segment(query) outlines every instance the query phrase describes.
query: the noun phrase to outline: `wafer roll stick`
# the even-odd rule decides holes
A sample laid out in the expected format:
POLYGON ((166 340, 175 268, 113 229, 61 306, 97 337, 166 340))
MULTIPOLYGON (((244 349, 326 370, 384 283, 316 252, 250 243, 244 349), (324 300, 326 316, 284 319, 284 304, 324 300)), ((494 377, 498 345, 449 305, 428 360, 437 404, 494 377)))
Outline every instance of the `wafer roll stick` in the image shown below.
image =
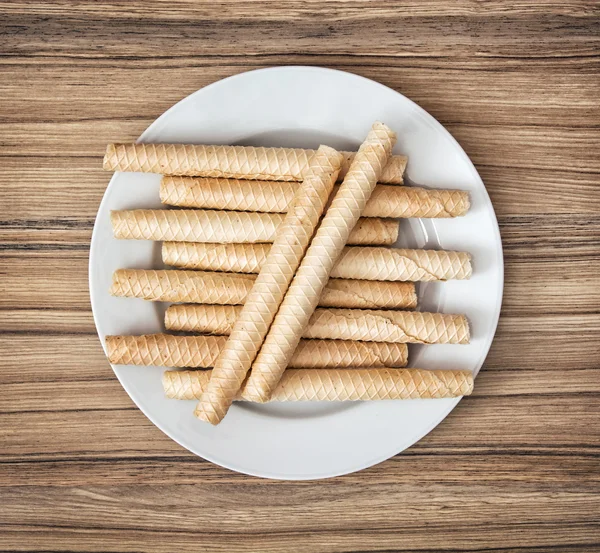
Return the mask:
MULTIPOLYGON (((286 371, 270 397, 270 401, 284 402, 293 401, 336 401, 422 399, 437 399, 458 397, 471 394, 474 386, 472 372, 455 370, 435 370, 384 368, 379 369, 327 369, 316 371, 301 369, 290 369, 286 371)), ((207 387, 211 371, 165 371, 163 378, 163 387, 167 398, 181 400, 198 399, 207 387)), ((249 399, 245 389, 234 399, 243 401, 249 399)))
POLYGON ((284 216, 280 214, 244 213, 229 211, 189 210, 150 210, 141 209, 135 210, 111 211, 111 220, 115 237, 119 239, 133 239, 211 242, 272 242, 278 227, 283 222, 284 216))
POLYGON ((196 417, 212 424, 217 424, 223 419, 240 388, 260 348, 279 307, 310 242, 331 192, 343 159, 342 154, 326 146, 322 146, 311 158, 309 169, 293 200, 291 208, 279 230, 262 268, 231 331, 230 337, 215 362, 210 381, 195 410, 196 417))
POLYGON ((225 244, 181 242, 162 242, 162 259, 165 264, 182 268, 221 271, 243 273, 258 273, 265 260, 272 244, 225 244))
POLYGON ((332 332, 342 339, 373 341, 381 342, 416 343, 432 344, 436 343, 451 344, 464 344, 469 342, 469 327, 467 319, 463 315, 417 312, 345 309, 319 309, 311 319, 311 322, 303 337, 318 338, 331 337, 332 332))
MULTIPOLYGON (((358 246, 345 248, 331 272, 331 276, 353 279, 391 281, 398 280, 435 280, 468 279, 472 272, 470 257, 469 253, 448 251, 396 249, 358 246)), ((257 273, 266 258, 270 244, 224 244, 173 242, 164 242, 162 249, 162 257, 165 264, 183 268, 220 271, 233 271, 241 273, 257 273)))
MULTIPOLYGON (((164 176, 161 182, 160 191, 161 202, 174 206, 202 208, 281 213, 286 212, 298 185, 290 182, 256 181, 229 179, 164 176)), ((399 186, 378 185, 366 205, 363 216, 376 217, 405 218, 409 217, 436 218, 454 217, 466 214, 470 206, 469 196, 466 191, 456 190, 441 190, 399 186)))
MULTIPOLYGON (((104 158, 104 169, 112 171, 135 171, 174 175, 286 181, 302 181, 309 168, 310 161, 316 150, 235 146, 167 144, 109 144, 104 158)), ((394 184, 402 183, 407 161, 405 156, 391 156, 380 177, 381 181, 394 184)), ((342 152, 344 159, 339 176, 340 180, 345 176, 355 155, 353 152, 342 152)))
MULTIPOLYGON (((164 334, 151 334, 138 336, 106 336, 106 342, 109 361, 114 364, 129 365, 208 368, 212 367, 219 354, 224 349, 227 336, 180 336, 164 334)), ((290 361, 290 367, 303 368, 380 367, 404 367, 407 362, 408 349, 406 344, 382 343, 333 340, 301 340, 290 361)))
MULTIPOLYGON (((255 275, 243 274, 169 270, 120 269, 113 274, 113 282, 110 293, 118 297, 134 297, 152 301, 161 301, 233 305, 244 304, 256 278, 255 275)), ((319 305, 325 307, 370 308, 415 308, 417 301, 415 287, 413 283, 390 282, 375 282, 339 279, 330 279, 319 300, 319 305)))
POLYGON ((418 187, 405 187, 378 185, 373 192, 363 212, 364 217, 383 217, 406 218, 414 217, 425 218, 444 218, 462 216, 466 214, 471 206, 468 192, 460 190, 430 189, 418 187))
POLYGON ((181 367, 196 367, 207 368, 212 366, 217 355, 223 348, 227 339, 225 336, 180 336, 164 334, 150 334, 138 336, 106 336, 105 342, 107 349, 109 362, 113 364, 131 365, 181 367))
POLYGON ((408 348, 406 344, 366 342, 338 340, 307 340, 301 339, 288 365, 293 368, 331 368, 354 367, 406 367, 408 356, 408 348))
POLYGON ((160 186, 160 197, 163 204, 174 206, 212 209, 277 213, 286 213, 300 184, 292 182, 264 181, 256 181, 233 179, 169 176, 163 176, 160 186))
POLYGON ((113 273, 113 282, 110 291, 111 295, 121 297, 134 297, 152 301, 228 304, 243 304, 252 288, 256 277, 253 275, 190 271, 128 269, 119 269, 113 273))
MULTIPOLYGON (((317 308, 302 335, 303 338, 335 339, 399 343, 417 343, 432 344, 437 343, 464 344, 469 342, 469 326, 466 317, 462 315, 403 311, 317 308)), ((170 306, 165 313, 165 324, 167 329, 175 331, 185 331, 215 334, 230 334, 233 323, 240 312, 240 306, 183 304, 170 306)))
POLYGON ((229 335, 237 318, 241 311, 241 306, 213 305, 200 305, 185 304, 181 305, 172 305, 165 311, 165 326, 167 330, 175 331, 194 332, 218 335, 229 335))
POLYGON ((344 250, 332 272, 332 276, 343 278, 351 278, 371 280, 428 281, 459 279, 469 279, 472 273, 471 258, 468 253, 442 250, 416 250, 393 248, 363 247, 357 248, 348 247, 344 250))
POLYGON ((353 245, 391 245, 395 243, 399 235, 399 224, 397 220, 393 219, 369 218, 359 218, 357 223, 352 229, 347 239, 347 243, 353 245))
MULTIPOLYGON (((244 304, 256 278, 254 275, 192 271, 126 269, 119 269, 113 275, 113 283, 109 293, 118 297, 133 297, 153 301, 161 301, 232 305, 244 304)), ((339 279, 330 279, 319 300, 319 305, 325 307, 368 308, 416 308, 417 299, 414 284, 397 282, 375 282, 339 279)))
POLYGON ((338 307, 372 309, 414 309, 417 305, 417 297, 414 283, 404 282, 391 282, 338 279, 329 279, 318 301, 318 305, 322 307, 338 307))
MULTIPOLYGON (((239 243, 273 242, 285 216, 281 214, 201 210, 140 210, 111 211, 111 220, 115 237, 119 239, 132 239, 200 242, 239 243)), ((372 244, 388 245, 394 243, 398 236, 398 222, 392 219, 365 218, 358 221, 349 238, 349 243, 361 245, 372 244)))
POLYGON ((371 194, 396 142, 396 135, 382 123, 375 123, 358 151, 346 176, 325 215, 284 299, 254 363, 245 390, 249 397, 256 401, 266 401, 279 381, 315 309, 335 263, 342 251, 371 194))

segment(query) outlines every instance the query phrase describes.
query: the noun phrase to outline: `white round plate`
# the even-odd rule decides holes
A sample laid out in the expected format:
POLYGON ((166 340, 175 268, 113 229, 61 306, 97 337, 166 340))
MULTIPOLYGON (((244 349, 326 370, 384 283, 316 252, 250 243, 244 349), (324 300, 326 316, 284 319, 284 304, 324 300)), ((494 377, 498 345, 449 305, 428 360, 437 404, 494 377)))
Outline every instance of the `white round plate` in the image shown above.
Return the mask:
MULTIPOLYGON (((411 183, 438 188, 458 188, 470 191, 472 208, 464 218, 429 220, 402 220, 399 245, 469 251, 473 255, 474 273, 470 280, 419 285, 420 310, 467 314, 473 335, 470 345, 409 346, 409 366, 431 369, 448 368, 478 371, 487 355, 498 322, 503 286, 503 260, 499 230, 491 202, 478 173, 458 143, 434 118, 404 96, 376 82, 349 73, 314 67, 279 67, 248 72, 222 80, 195 92, 162 115, 141 135, 139 142, 231 144, 317 148, 320 143, 344 150, 357 149, 375 120, 384 122, 399 134, 395 152, 409 155, 408 174, 411 183)), ((388 459, 416 442, 441 422, 456 405, 459 399, 254 405, 237 402, 220 425, 214 427, 193 418, 194 402, 164 399, 161 383, 162 367, 112 366, 127 393, 152 422, 175 441, 205 459, 242 473, 278 479, 319 479, 354 472, 388 459)), ((164 305, 141 300, 111 297, 108 292, 113 271, 119 268, 161 268, 159 243, 113 239, 109 210, 159 207, 159 174, 117 173, 112 177, 99 209, 92 238, 90 258, 90 294, 95 321, 102 343, 106 335, 163 332, 164 305)))

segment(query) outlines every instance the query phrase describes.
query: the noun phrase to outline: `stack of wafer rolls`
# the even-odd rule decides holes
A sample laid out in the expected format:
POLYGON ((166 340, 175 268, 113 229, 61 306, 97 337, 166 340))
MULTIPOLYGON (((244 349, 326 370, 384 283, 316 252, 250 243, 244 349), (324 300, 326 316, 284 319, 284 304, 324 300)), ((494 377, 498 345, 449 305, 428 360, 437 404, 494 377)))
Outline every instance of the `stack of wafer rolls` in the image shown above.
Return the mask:
MULTIPOLYGON (((134 297, 152 301, 166 301, 176 303, 193 303, 235 305, 244 304, 256 278, 254 274, 240 274, 196 271, 166 270, 122 269, 113 272, 113 283, 109 293, 118 297, 134 297)), ((412 282, 393 282, 340 279, 330 279, 319 297, 319 306, 326 307, 366 308, 389 308, 412 309, 416 307, 417 301, 415 286, 412 282)))
MULTIPOLYGON (((139 209, 131 210, 111 211, 111 219, 114 236, 119 239, 231 243, 250 243, 273 242, 285 216, 277 213, 258 213, 227 211, 195 210, 155 210, 139 209)), ((398 239, 399 226, 397 220, 376 218, 364 218, 358 220, 348 239, 348 244, 390 245, 398 239)))
MULTIPOLYGON (((469 279, 472 273, 471 258, 468 253, 439 250, 417 250, 393 248, 355 246, 345 248, 332 269, 331 277, 338 278, 387 281, 427 281, 460 279, 469 279)), ((243 273, 257 273, 262 265, 270 248, 269 244, 229 244, 174 242, 164 242, 162 248, 162 257, 165 264, 181 268, 243 273)))
MULTIPOLYGON (((211 368, 217 357, 224 348, 227 338, 223 336, 188 336, 168 335, 163 333, 138 336, 107 336, 105 341, 109 360, 113 364, 174 367, 179 368, 211 368)), ((298 345, 290 361, 289 367, 305 369, 355 367, 405 367, 407 362, 408 352, 407 344, 348 341, 342 340, 300 340, 298 345)))
MULTIPOLYGON (((383 342, 431 344, 442 343, 465 344, 469 342, 470 334, 467 318, 462 315, 406 311, 317 308, 309 320, 308 325, 302 333, 302 338, 335 339, 383 342)), ((170 306, 165 312, 165 325, 167 330, 225 335, 229 334, 241 310, 241 306, 184 304, 170 306)))
MULTIPOLYGON (((174 175, 231 178, 237 179, 287 181, 302 181, 309 169, 310 161, 317 151, 295 148, 272 148, 240 146, 166 144, 108 144, 103 165, 105 170, 145 172, 174 175)), ((406 156, 391 156, 380 175, 380 182, 398 184, 402 183, 407 161, 406 156)), ((344 178, 355 156, 354 152, 341 152, 344 159, 338 176, 340 180, 344 178)))
MULTIPOLYGON (((161 180, 160 193, 161 201, 165 204, 174 206, 195 208, 277 213, 286 212, 298 187, 298 183, 270 181, 252 181, 236 179, 202 178, 166 176, 161 180)), ((442 218, 462 216, 466 214, 470 206, 469 194, 461 190, 428 189, 417 187, 378 185, 373 192, 362 213, 364 217, 406 218, 410 217, 431 218, 442 218)))
POLYGON ((465 216, 471 205, 466 191, 403 186, 407 157, 391 154, 396 133, 377 122, 357 153, 338 152, 324 146, 317 150, 174 144, 110 144, 103 163, 106 170, 161 173, 160 200, 175 209, 136 209, 110 212, 115 238, 162 241, 162 261, 173 269, 120 269, 114 272, 110 293, 115 296, 173 303, 165 311, 165 328, 178 334, 106 336, 106 352, 111 363, 195 370, 165 370, 163 384, 167 398, 200 400, 195 415, 217 425, 233 401, 343 401, 456 397, 471 394, 474 379, 469 371, 406 369, 410 344, 468 344, 471 334, 465 315, 405 311, 417 308, 416 281, 440 281, 471 278, 471 257, 467 252, 389 248, 398 240, 400 217, 443 218, 465 216))
MULTIPOLYGON (((470 371, 450 370, 434 370, 383 368, 359 368, 355 369, 325 369, 317 371, 302 369, 287 369, 270 396, 268 401, 341 401, 448 398, 470 395, 473 389, 473 378, 470 371)), ((174 399, 200 399, 208 386, 211 371, 165 371, 163 378, 163 386, 167 397, 174 399)), ((254 400, 248 393, 248 389, 244 388, 234 399, 239 400, 254 400)))

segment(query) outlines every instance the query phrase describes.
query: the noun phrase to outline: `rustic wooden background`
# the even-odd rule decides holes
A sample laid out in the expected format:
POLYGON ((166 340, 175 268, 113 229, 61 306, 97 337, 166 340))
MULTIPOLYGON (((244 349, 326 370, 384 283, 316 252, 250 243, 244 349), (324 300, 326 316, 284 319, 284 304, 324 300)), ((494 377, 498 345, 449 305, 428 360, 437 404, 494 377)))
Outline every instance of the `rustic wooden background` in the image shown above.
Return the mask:
POLYGON ((473 1, 269 2, 103 1, 0 2, 0 549, 4 551, 154 551, 489 552, 600 551, 600 188, 600 7, 598 2, 539 0, 535 2, 473 1), (418 102, 450 130, 475 162, 490 192, 500 222, 506 259, 506 292, 498 334, 472 397, 467 399, 430 435, 401 455, 361 473, 319 482, 291 483, 268 481, 236 474, 194 457, 157 430, 135 407, 112 374, 96 336, 88 298, 87 265, 92 222, 110 176, 100 169, 106 142, 133 140, 163 111, 188 94, 216 80, 250 69, 287 64, 306 64, 339 68, 380 81, 418 102))

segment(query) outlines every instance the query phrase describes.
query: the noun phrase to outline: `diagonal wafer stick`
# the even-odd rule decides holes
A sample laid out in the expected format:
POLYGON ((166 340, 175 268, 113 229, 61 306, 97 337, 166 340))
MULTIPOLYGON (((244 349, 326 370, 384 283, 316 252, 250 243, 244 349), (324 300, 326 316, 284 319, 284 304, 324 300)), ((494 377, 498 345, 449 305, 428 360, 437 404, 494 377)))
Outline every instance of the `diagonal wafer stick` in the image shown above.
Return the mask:
MULTIPOLYGON (((469 324, 464 315, 404 311, 317 308, 302 335, 303 338, 335 339, 400 343, 421 343, 428 344, 441 343, 464 344, 469 343, 469 324)), ((228 335, 240 311, 240 306, 185 304, 169 306, 165 314, 165 325, 168 330, 228 335)))
MULTIPOLYGON (((285 217, 283 214, 201 210, 141 210, 111 211, 111 221, 115 238, 121 239, 133 239, 202 242, 237 243, 273 242, 285 217)), ((364 218, 358 221, 350 234, 349 244, 377 244, 386 245, 393 244, 398 238, 398 222, 392 219, 364 218)))
MULTIPOLYGON (((256 279, 255 275, 196 271, 127 269, 119 269, 113 273, 113 282, 109 293, 118 297, 134 297, 152 301, 159 301, 233 305, 244 304, 249 293, 256 279)), ((414 283, 330 279, 318 300, 321 307, 370 308, 415 308, 418 303, 414 283)))
POLYGON ((291 281, 304 255, 327 202, 344 157, 340 153, 326 146, 321 146, 315 155, 311 157, 310 165, 293 201, 292 206, 279 229, 272 246, 241 311, 231 331, 230 337, 215 362, 210 381, 194 411, 197 418, 216 425, 223 419, 240 388, 260 348, 291 281))
MULTIPOLYGON (((130 365, 207 368, 212 367, 217 357, 224 348, 227 340, 226 336, 182 336, 163 334, 151 334, 138 336, 107 336, 105 342, 107 347, 109 361, 114 364, 130 365)), ((336 340, 301 340, 290 361, 290 367, 303 368, 381 367, 404 367, 407 362, 408 347, 404 344, 367 342, 336 340)))
MULTIPOLYGON (((103 165, 105 170, 148 172, 161 174, 248 179, 259 179, 283 181, 302 181, 309 168, 315 150, 237 146, 166 144, 108 144, 103 165)), ((394 184, 402 183, 407 161, 405 156, 392 156, 380 176, 381 181, 394 184)), ((348 170, 355 155, 353 152, 342 152, 344 158, 339 176, 341 180, 348 170)))
MULTIPOLYGON (((471 394, 473 389, 473 379, 471 371, 443 370, 402 369, 395 368, 368 369, 325 369, 318 371, 303 369, 290 369, 286 371, 270 397, 270 401, 286 402, 295 401, 338 401, 453 398, 471 394)), ((163 375, 163 386, 166 397, 179 400, 198 399, 206 388, 210 377, 210 371, 165 371, 163 375)), ((249 400, 245 389, 234 399, 241 400, 249 400)))
POLYGON ((254 363, 245 389, 247 396, 256 401, 266 401, 278 383, 314 311, 334 265, 342 251, 371 194, 396 142, 396 135, 382 123, 375 123, 358 151, 346 176, 325 215, 284 299, 254 363))
MULTIPOLYGON (((213 209, 281 213, 286 212, 297 188, 298 183, 286 182, 170 176, 163 176, 160 187, 160 195, 162 203, 174 206, 213 209)), ((378 185, 374 190, 363 212, 364 217, 380 217, 403 218, 413 217, 430 218, 441 218, 462 216, 468 211, 470 204, 468 192, 459 190, 429 189, 415 187, 378 185)))
MULTIPOLYGON (((414 250, 393 248, 361 247, 345 247, 331 272, 331 277, 342 277, 348 279, 395 281, 408 281, 466 279, 470 278, 472 272, 470 254, 463 252, 428 250, 414 250)), ((164 242, 162 248, 162 259, 165 264, 181 268, 244 273, 257 273, 263 263, 270 248, 270 244, 220 244, 210 243, 164 242)))

